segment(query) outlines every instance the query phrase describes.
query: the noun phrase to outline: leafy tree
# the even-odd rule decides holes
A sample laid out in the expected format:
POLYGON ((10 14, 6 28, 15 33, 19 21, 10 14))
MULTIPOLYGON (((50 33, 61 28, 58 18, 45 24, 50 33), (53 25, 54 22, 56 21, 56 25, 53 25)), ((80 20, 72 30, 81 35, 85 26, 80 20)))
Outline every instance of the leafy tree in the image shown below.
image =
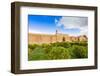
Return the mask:
POLYGON ((33 49, 34 49, 40 45, 34 44, 30 44, 29 43, 28 48, 33 49))
POLYGON ((72 58, 87 58, 88 54, 88 52, 87 48, 82 46, 74 45, 73 47, 69 48, 71 55, 72 58))
POLYGON ((87 42, 55 42, 57 43, 43 44, 29 44, 28 47, 28 59, 31 60, 45 60, 60 59, 74 59, 83 58, 87 58, 88 56, 88 46, 87 42))
POLYGON ((52 47, 52 48, 48 55, 50 59, 69 59, 70 57, 69 51, 63 47, 52 47))
POLYGON ((42 60, 47 59, 47 55, 45 53, 44 49, 40 47, 38 47, 34 49, 35 50, 30 53, 29 54, 29 60, 42 60))

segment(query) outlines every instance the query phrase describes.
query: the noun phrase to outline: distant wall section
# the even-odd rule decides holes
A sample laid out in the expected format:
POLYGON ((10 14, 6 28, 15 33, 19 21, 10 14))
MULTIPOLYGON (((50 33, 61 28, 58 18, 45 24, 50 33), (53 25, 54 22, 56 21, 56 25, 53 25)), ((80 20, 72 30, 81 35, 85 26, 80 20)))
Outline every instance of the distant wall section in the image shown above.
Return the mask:
POLYGON ((59 34, 55 35, 57 34, 54 35, 42 34, 33 34, 29 33, 28 36, 28 43, 31 44, 37 44, 48 43, 61 42, 65 42, 63 41, 67 42, 78 41, 87 41, 87 37, 85 36, 73 37, 75 36, 70 36, 66 34, 59 34))

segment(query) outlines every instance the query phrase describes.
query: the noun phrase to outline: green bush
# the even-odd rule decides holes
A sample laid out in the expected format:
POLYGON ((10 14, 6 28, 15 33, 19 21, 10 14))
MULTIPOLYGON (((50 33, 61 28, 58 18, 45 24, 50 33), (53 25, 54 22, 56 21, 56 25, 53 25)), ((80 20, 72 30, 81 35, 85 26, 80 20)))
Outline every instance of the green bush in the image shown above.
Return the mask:
POLYGON ((88 56, 88 46, 87 42, 55 42, 57 43, 43 44, 29 44, 28 47, 28 59, 31 60, 45 60, 60 59, 74 59, 83 58, 87 58, 88 56))
POLYGON ((71 42, 70 44, 71 46, 75 45, 82 46, 87 46, 88 45, 87 42, 71 42))
POLYGON ((60 46, 66 48, 71 47, 70 43, 64 42, 58 42, 54 43, 51 43, 52 46, 56 46, 59 47, 60 46))
POLYGON ((87 47, 75 45, 73 46, 70 48, 69 47, 70 53, 72 58, 87 58, 88 56, 88 52, 87 47))
POLYGON ((45 53, 44 49, 40 47, 36 47, 33 51, 29 50, 30 51, 32 51, 28 53, 29 57, 29 60, 42 60, 47 59, 47 55, 45 53))
POLYGON ((34 44, 30 44, 29 43, 28 48, 33 49, 34 49, 40 45, 34 44))
POLYGON ((52 48, 49 53, 48 55, 50 59, 69 59, 70 57, 69 51, 63 47, 52 47, 52 48))

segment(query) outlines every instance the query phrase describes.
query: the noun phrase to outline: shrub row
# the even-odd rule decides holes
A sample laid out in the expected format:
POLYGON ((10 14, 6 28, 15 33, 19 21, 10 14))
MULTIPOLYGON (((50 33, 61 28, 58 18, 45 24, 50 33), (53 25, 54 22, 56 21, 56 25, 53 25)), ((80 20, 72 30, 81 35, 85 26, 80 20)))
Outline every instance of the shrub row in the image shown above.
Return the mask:
POLYGON ((83 58, 87 58, 88 56, 87 42, 80 42, 82 43, 78 42, 73 42, 75 43, 67 42, 55 42, 57 43, 46 44, 42 44, 40 45, 36 44, 30 45, 29 43, 28 48, 28 59, 31 60, 47 60, 62 59, 72 59, 83 58))

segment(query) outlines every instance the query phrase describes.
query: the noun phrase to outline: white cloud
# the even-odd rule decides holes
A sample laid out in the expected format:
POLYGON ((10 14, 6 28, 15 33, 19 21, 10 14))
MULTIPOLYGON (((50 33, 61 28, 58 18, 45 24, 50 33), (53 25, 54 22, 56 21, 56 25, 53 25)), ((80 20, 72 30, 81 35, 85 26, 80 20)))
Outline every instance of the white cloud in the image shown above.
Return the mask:
POLYGON ((39 30, 35 30, 34 28, 34 30, 30 28, 29 29, 28 33, 39 34, 51 34, 51 35, 56 33, 53 32, 46 32, 39 30))
POLYGON ((58 21, 57 26, 57 27, 64 26, 64 29, 79 29, 80 31, 78 35, 88 35, 88 18, 86 17, 73 17, 69 16, 71 17, 63 17, 58 21))
POLYGON ((40 31, 29 29, 29 33, 34 33, 38 34, 41 33, 39 34, 43 33, 40 31))

